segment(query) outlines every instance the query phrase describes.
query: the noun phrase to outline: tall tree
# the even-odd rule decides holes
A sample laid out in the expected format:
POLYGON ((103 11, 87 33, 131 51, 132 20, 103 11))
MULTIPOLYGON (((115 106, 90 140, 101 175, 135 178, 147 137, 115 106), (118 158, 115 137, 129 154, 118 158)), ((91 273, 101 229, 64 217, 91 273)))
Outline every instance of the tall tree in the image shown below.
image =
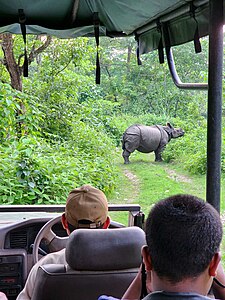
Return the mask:
MULTIPOLYGON (((3 53, 3 57, 0 61, 5 67, 10 77, 10 82, 13 89, 17 90, 22 92, 22 78, 25 62, 24 55, 26 54, 20 52, 19 54, 15 53, 14 41, 14 37, 11 33, 0 34, 0 40, 3 53)), ((48 36, 44 38, 38 36, 34 38, 33 43, 28 54, 28 65, 30 65, 38 55, 44 51, 49 45, 51 41, 51 37, 48 36), (36 41, 39 41, 38 47, 36 41)), ((16 113, 18 120, 18 126, 17 131, 19 136, 21 136, 23 120, 19 117, 25 113, 25 107, 24 102, 20 98, 19 104, 19 108, 16 113)))
MULTIPOLYGON (((16 89, 17 90, 22 91, 22 77, 24 66, 24 53, 20 53, 16 59, 16 57, 14 45, 14 39, 13 35, 9 33, 5 33, 0 35, 1 46, 3 51, 4 57, 0 61, 6 68, 9 74, 12 88, 16 89)), ((37 36, 34 40, 33 45, 32 45, 29 53, 28 54, 28 65, 29 65, 33 62, 35 58, 47 48, 51 42, 52 38, 48 36, 44 38, 37 36), (39 42, 37 47, 36 45, 36 40, 41 41, 41 46, 39 42)))

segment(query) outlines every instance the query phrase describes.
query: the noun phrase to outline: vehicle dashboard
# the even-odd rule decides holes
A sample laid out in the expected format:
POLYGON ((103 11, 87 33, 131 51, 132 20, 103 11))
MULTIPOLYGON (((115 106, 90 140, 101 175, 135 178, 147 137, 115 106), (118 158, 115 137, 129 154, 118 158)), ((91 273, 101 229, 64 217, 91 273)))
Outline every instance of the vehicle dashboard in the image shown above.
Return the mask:
MULTIPOLYGON (((7 296, 9 300, 16 299, 17 295, 22 289, 25 283, 26 279, 33 264, 33 260, 32 253, 34 241, 37 235, 40 230, 51 218, 42 218, 38 219, 36 218, 23 221, 15 224, 7 225, 1 228, 0 229, 0 237, 1 235, 0 244, 0 290, 4 292, 7 296)), ((56 235, 62 237, 67 236, 65 231, 60 223, 54 225, 52 229, 56 235)), ((49 252, 48 248, 43 240, 40 245, 40 248, 47 253, 49 252)))
MULTIPOLYGON (((0 208, 0 290, 6 294, 9 300, 15 300, 20 292, 23 288, 30 270, 33 265, 33 257, 32 252, 35 239, 42 227, 50 220, 55 217, 58 217, 64 210, 64 206, 49 206, 44 208, 41 206, 36 207, 36 206, 2 206, 0 208)), ((140 205, 109 205, 109 211, 128 211, 128 226, 137 225, 141 222, 138 221, 140 213, 140 205)), ((58 237, 63 237, 67 236, 60 222, 52 226, 53 231, 58 237)), ((43 254, 42 252, 48 253, 50 252, 44 240, 42 240, 39 247, 40 249, 40 259, 43 254)), ((111 221, 110 228, 123 227, 126 225, 111 221)), ((141 220, 144 218, 141 214, 141 220)))

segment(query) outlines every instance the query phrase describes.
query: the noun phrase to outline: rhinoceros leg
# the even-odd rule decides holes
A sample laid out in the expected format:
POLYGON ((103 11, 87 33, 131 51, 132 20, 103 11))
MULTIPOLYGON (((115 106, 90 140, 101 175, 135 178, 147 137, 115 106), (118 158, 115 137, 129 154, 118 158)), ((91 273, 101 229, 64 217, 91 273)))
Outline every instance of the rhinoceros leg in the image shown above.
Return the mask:
POLYGON ((139 134, 124 134, 123 137, 123 143, 122 147, 123 151, 122 155, 124 159, 124 164, 128 164, 130 162, 129 159, 130 154, 134 152, 138 147, 140 143, 140 138, 139 134))
POLYGON ((162 153, 166 146, 167 145, 163 145, 159 147, 158 146, 157 150, 153 151, 155 152, 155 161, 158 162, 162 162, 163 161, 162 158, 162 153))
POLYGON ((124 159, 124 164, 128 164, 131 162, 129 160, 130 152, 125 149, 125 151, 124 149, 122 155, 124 159))
POLYGON ((158 151, 155 151, 155 160, 157 162, 161 162, 162 160, 161 153, 159 154, 160 153, 156 153, 158 151))

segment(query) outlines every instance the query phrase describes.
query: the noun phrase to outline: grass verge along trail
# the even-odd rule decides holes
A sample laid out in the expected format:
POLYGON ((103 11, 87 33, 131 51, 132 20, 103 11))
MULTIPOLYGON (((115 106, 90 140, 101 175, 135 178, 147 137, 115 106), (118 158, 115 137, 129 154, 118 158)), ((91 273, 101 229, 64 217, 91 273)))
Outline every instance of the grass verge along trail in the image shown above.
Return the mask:
MULTIPOLYGON (((123 165, 123 159, 120 155, 116 161, 119 171, 119 179, 117 188, 109 198, 109 203, 120 204, 139 204, 146 215, 149 212, 151 205, 158 201, 158 200, 174 194, 185 193, 193 194, 202 198, 205 199, 205 176, 201 175, 195 176, 189 174, 183 170, 181 166, 176 165, 172 163, 154 162, 154 154, 144 154, 137 152, 132 154, 130 159, 131 163, 127 165, 123 165)), ((127 220, 127 218, 123 212, 121 216, 119 213, 118 219, 127 220)), ((113 218, 114 220, 114 213, 113 218)))
MULTIPOLYGON (((109 198, 109 203, 122 204, 139 204, 146 217, 152 205, 159 200, 174 194, 183 193, 193 194, 205 200, 206 182, 206 175, 192 175, 183 169, 181 165, 172 163, 158 162, 154 162, 154 154, 143 154, 135 151, 130 158, 131 163, 127 165, 123 165, 123 158, 119 154, 116 162, 119 172, 119 179, 117 189, 109 198)), ((223 198, 225 187, 225 178, 222 176, 221 183, 221 218, 225 228, 225 202, 223 198)), ((120 213, 116 213, 110 214, 113 220, 120 222, 127 225, 127 214, 125 211, 120 213)), ((221 246, 223 264, 225 267, 225 239, 223 239, 222 248, 221 246)))

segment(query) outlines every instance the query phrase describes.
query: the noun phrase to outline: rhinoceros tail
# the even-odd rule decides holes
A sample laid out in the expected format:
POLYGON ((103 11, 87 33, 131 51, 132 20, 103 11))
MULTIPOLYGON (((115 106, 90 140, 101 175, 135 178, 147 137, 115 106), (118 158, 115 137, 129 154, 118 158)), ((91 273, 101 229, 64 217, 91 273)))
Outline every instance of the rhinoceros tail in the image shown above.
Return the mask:
POLYGON ((125 150, 125 139, 124 138, 125 132, 122 136, 121 141, 122 145, 122 149, 125 150))

